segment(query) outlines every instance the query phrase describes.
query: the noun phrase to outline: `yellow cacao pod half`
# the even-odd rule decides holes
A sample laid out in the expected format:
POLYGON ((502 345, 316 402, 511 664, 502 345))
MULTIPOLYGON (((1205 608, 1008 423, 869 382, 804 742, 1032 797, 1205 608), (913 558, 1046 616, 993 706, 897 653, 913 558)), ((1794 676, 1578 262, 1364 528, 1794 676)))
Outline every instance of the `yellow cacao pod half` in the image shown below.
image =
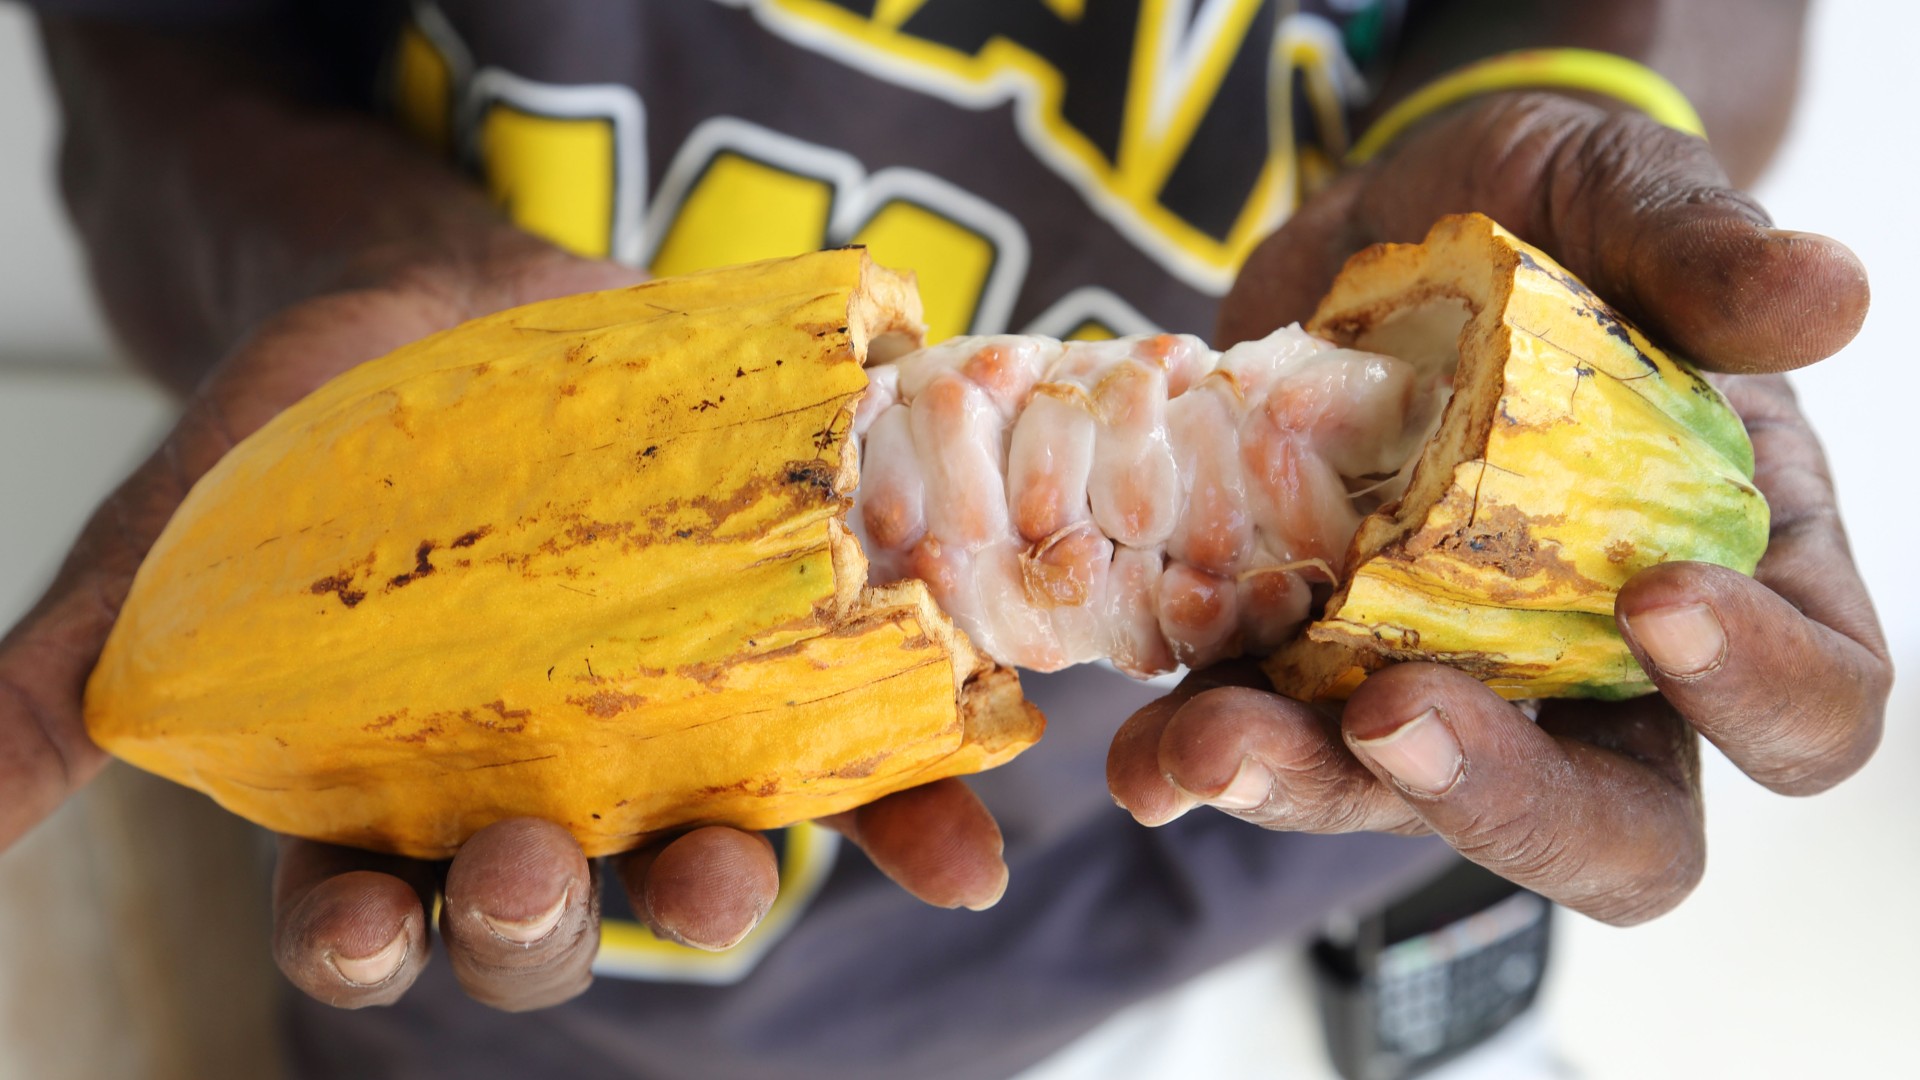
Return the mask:
POLYGON ((1405 496, 1363 520, 1347 552, 1345 578, 1318 621, 1267 661, 1266 670, 1280 690, 1304 698, 1346 697, 1371 671, 1398 660, 1429 660, 1459 666, 1509 698, 1570 697, 1625 698, 1653 689, 1617 631, 1613 610, 1617 590, 1635 573, 1658 562, 1696 559, 1751 573, 1765 549, 1769 519, 1765 500, 1753 485, 1754 453, 1743 426, 1720 393, 1688 364, 1664 352, 1567 271, 1482 215, 1442 219, 1420 245, 1377 245, 1349 261, 1307 328, 1343 345, 1404 357, 1457 349, 1454 389, 1437 433, 1423 448, 1405 496))
POLYGON ((246 439, 193 488, 140 569, 86 693, 91 735, 120 758, 208 793, 229 809, 279 832, 419 857, 446 857, 481 826, 525 814, 563 824, 592 856, 628 849, 656 831, 710 822, 769 828, 844 810, 894 790, 1002 763, 1039 738, 1043 722, 1010 672, 977 655, 913 580, 867 589, 864 556, 841 524, 858 469, 847 437, 870 342, 917 343, 920 308, 911 281, 871 265, 863 251, 839 250, 517 308, 437 335, 341 375, 246 439))

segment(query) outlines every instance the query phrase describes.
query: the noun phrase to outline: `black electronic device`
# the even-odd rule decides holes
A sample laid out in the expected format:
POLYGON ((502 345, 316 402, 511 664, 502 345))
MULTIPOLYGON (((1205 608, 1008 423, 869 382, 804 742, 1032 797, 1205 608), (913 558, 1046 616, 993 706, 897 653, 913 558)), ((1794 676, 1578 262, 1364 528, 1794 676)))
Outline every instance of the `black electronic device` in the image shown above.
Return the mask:
POLYGON ((1335 919, 1310 948, 1321 1015, 1332 1063, 1346 1080, 1410 1080, 1483 1042, 1527 1008, 1538 994, 1547 958, 1552 905, 1544 899, 1463 859, 1427 884, 1370 917, 1335 919))

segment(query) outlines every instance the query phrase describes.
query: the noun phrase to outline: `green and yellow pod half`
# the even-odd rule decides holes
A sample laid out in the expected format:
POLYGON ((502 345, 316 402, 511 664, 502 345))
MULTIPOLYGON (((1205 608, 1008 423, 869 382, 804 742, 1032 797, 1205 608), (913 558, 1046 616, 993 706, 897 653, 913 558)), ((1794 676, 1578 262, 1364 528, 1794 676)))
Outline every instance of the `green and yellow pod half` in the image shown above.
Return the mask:
POLYGON ((1278 689, 1308 699, 1345 697, 1372 671, 1398 660, 1433 660, 1467 670, 1505 697, 1631 697, 1653 689, 1618 632, 1613 612, 1616 593, 1632 575, 1659 562, 1696 559, 1751 573, 1766 547, 1769 521, 1766 501, 1753 484, 1754 454, 1742 423, 1719 392, 1687 362, 1667 354, 1566 270, 1492 221, 1477 214, 1444 218, 1420 245, 1377 245, 1350 259, 1307 329, 1344 345, 1413 359, 1458 350, 1454 389, 1437 433, 1422 450, 1405 496, 1365 519, 1348 550, 1346 575, 1318 621, 1265 665, 1278 689))

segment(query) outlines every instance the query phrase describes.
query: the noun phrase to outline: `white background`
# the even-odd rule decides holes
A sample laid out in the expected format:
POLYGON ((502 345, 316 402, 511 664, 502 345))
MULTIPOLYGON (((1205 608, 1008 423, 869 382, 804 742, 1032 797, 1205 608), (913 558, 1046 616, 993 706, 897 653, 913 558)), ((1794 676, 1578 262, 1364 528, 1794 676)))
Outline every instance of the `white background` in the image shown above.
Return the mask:
MULTIPOLYGON (((1706 770, 1712 859, 1705 884, 1681 910, 1645 927, 1617 931, 1577 918, 1563 919, 1543 1027, 1564 1075, 1599 1077, 1920 1077, 1920 735, 1912 723, 1920 696, 1912 679, 1896 687, 1884 748, 1864 773, 1832 794, 1791 801, 1758 789, 1715 755, 1706 770)), ((1876 303, 1862 335, 1840 356, 1794 378, 1829 449, 1858 558, 1876 597, 1901 670, 1920 671, 1920 567, 1916 563, 1914 431, 1920 427, 1920 213, 1913 207, 1920 164, 1913 50, 1920 39, 1920 5, 1880 0, 1842 0, 1818 6, 1802 103, 1789 142, 1759 192, 1780 225, 1839 236, 1860 253, 1872 276, 1876 303)), ((76 254, 53 195, 53 122, 24 13, 0 6, 0 628, 10 623, 39 591, 94 500, 154 442, 171 409, 161 396, 122 371, 86 295, 76 254)), ((1124 1019, 1110 1034, 1144 1076, 1177 1059, 1225 1075, 1324 1075, 1305 1044, 1311 1028, 1255 1005, 1290 976, 1264 961, 1248 961, 1178 1002, 1124 1019), (1169 1059, 1146 1050, 1163 1035, 1210 1049, 1169 1059)), ((49 1044, 101 1024, 33 1003, 84 984, 78 972, 103 968, 102 957, 74 956, 64 968, 34 973, 5 961, 46 914, 31 905, 62 903, 51 879, 27 873, 35 853, 20 851, 0 863, 0 1079, 49 1044)), ((1495 1063, 1472 1076, 1537 1075, 1495 1063)))

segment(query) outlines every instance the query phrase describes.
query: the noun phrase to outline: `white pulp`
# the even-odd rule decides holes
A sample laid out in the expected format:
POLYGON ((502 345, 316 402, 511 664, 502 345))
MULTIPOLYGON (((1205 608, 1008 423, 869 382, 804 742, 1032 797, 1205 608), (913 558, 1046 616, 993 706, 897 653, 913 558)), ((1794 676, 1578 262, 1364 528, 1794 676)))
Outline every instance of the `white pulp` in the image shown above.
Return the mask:
POLYGON ((1045 671, 1101 658, 1141 678, 1279 646, 1308 618, 1314 583, 1330 584, 1363 513, 1400 495, 1418 451, 1436 428, 1452 371, 1337 347, 1292 326, 1218 354, 1190 335, 1155 335, 1085 343, 1016 336, 956 338, 869 369, 871 387, 855 412, 862 473, 850 521, 870 560, 872 583, 919 577, 974 644, 1003 664, 1045 671))

